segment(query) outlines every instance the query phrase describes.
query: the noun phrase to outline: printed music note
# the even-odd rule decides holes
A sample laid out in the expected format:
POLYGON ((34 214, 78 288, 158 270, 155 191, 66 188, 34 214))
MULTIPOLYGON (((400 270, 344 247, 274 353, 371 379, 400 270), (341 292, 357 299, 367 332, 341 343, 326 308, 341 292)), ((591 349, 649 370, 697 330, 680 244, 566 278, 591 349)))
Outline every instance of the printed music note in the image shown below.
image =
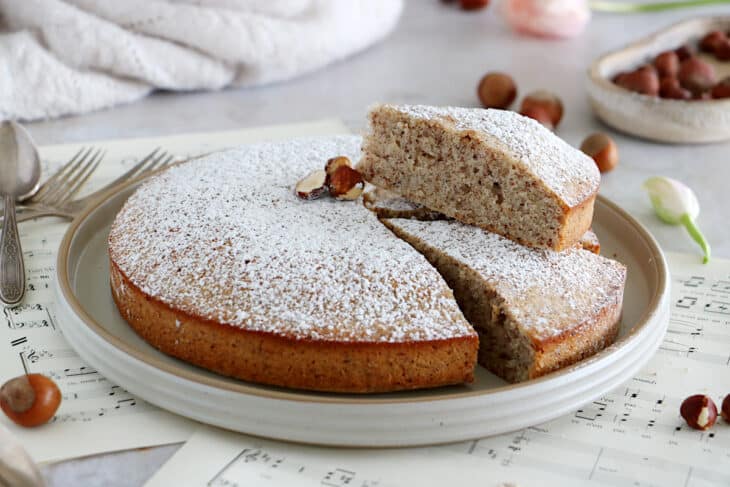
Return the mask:
POLYGON ((693 288, 699 287, 703 285, 705 281, 705 278, 701 276, 693 276, 688 279, 684 281, 683 282, 684 286, 687 287, 695 287, 693 288))
POLYGON ((730 293, 730 281, 726 280, 718 280, 720 281, 716 281, 711 287, 711 290, 714 292, 726 293, 730 293))
POLYGON ((714 300, 704 306, 704 311, 710 313, 716 313, 726 315, 730 315, 730 303, 722 302, 714 300))
POLYGON ((683 297, 677 300, 675 304, 675 306, 679 308, 690 309, 697 303, 697 299, 696 297, 688 296, 683 296, 683 297))

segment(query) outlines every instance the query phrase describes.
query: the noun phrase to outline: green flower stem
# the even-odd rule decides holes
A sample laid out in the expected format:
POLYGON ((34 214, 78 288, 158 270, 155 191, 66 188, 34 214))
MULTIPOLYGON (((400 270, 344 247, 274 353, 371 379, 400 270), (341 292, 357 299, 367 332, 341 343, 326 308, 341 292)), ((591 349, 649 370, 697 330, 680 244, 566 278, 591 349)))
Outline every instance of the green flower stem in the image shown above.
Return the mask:
POLYGON ((730 0, 690 0, 662 2, 647 4, 637 4, 629 2, 622 3, 594 0, 589 2, 590 8, 595 11, 621 13, 644 12, 660 11, 680 8, 724 4, 730 3, 730 0))
POLYGON ((703 263, 705 264, 709 262, 711 251, 709 243, 706 240, 704 236, 693 220, 689 215, 685 213, 681 216, 680 220, 690 235, 701 247, 704 253, 703 263))

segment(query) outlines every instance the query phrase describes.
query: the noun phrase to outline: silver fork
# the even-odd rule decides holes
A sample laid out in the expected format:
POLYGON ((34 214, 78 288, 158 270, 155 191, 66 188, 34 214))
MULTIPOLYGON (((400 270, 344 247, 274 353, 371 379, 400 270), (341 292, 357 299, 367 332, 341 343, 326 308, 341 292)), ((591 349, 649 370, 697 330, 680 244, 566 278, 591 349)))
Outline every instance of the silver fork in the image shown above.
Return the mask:
POLYGON ((104 156, 100 149, 81 148, 71 159, 41 185, 36 192, 20 200, 16 208, 18 215, 30 210, 35 206, 53 206, 67 201, 77 193, 97 168, 104 156))
POLYGON ((16 217, 18 222, 26 221, 31 219, 48 216, 55 216, 72 219, 81 211, 93 200, 109 190, 125 182, 130 179, 142 177, 167 166, 175 160, 175 156, 157 148, 145 157, 126 172, 103 187, 92 193, 82 198, 69 201, 69 198, 64 198, 64 202, 56 205, 35 204, 26 208, 27 209, 16 217))
POLYGON ((61 204, 67 201, 77 193, 98 167, 105 154, 100 149, 86 148, 81 148, 72 158, 42 184, 36 193, 22 201, 23 205, 19 205, 19 209, 26 209, 31 206, 36 205, 52 206, 61 204))

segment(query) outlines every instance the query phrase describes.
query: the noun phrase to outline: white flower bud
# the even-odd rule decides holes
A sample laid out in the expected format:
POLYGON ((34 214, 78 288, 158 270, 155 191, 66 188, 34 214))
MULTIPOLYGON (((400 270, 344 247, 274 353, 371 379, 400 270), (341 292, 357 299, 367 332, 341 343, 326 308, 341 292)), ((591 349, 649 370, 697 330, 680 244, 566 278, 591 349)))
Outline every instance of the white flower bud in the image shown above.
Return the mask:
POLYGON ((645 181, 643 186, 648 192, 653 206, 658 217, 665 222, 674 225, 684 225, 692 238, 700 245, 704 252, 704 262, 708 263, 710 255, 710 247, 705 238, 697 226, 695 221, 700 211, 699 203, 695 194, 691 189, 679 181, 665 177, 652 177, 645 181))

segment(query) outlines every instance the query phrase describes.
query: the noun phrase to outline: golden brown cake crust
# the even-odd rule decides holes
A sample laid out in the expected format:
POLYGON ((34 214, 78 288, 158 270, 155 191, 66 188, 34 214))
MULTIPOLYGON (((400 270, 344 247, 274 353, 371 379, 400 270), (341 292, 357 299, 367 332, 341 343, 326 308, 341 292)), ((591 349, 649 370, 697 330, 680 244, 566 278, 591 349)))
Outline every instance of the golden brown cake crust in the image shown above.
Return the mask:
POLYGON ((618 302, 610 303, 597 314, 571 330, 567 330, 556 336, 540 340, 533 340, 533 346, 536 351, 534 365, 529 372, 529 379, 536 378, 573 364, 602 350, 614 342, 619 332, 622 307, 622 298, 618 302))
POLYGON ((112 260, 110 264, 112 296, 122 316, 143 339, 164 353, 224 375, 254 382, 291 388, 348 393, 372 393, 435 387, 473 381, 473 373, 477 347, 477 336, 469 336, 443 340, 395 343, 387 342, 332 342, 282 337, 271 333, 247 330, 217 323, 173 309, 141 291, 125 277, 112 260))

